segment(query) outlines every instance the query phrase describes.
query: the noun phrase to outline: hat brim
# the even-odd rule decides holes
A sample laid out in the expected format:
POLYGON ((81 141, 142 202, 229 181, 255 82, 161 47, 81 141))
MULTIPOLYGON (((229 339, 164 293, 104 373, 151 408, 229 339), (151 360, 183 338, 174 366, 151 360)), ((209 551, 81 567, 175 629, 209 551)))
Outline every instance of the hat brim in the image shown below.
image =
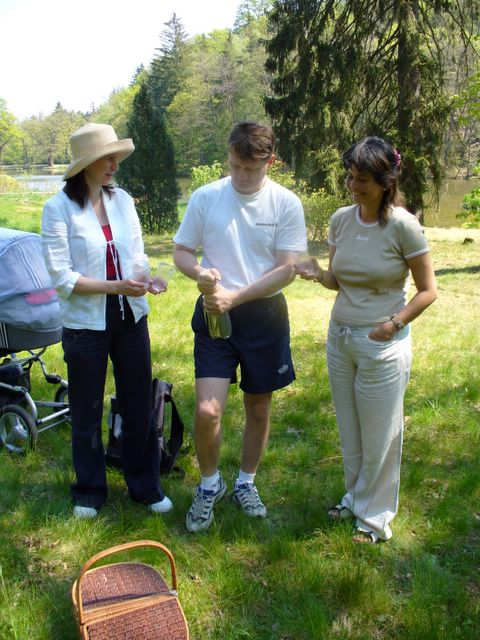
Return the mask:
POLYGON ((127 138, 103 146, 102 149, 95 153, 90 154, 71 163, 67 169, 63 176, 63 180, 73 177, 94 162, 99 159, 106 156, 112 155, 116 156, 117 162, 121 162, 129 156, 135 149, 132 138, 127 138))

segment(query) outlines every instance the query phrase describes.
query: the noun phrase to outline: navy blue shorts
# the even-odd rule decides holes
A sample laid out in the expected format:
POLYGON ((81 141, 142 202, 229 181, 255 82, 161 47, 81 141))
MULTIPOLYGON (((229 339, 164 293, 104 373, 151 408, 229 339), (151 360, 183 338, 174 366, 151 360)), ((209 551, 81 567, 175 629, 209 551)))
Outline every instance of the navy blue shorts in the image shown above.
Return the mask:
POLYGON ((194 334, 195 377, 229 378, 232 383, 237 383, 236 369, 240 364, 241 376, 240 388, 247 393, 267 393, 287 386, 296 378, 291 356, 289 323, 287 305, 284 296, 280 293, 272 297, 255 300, 236 307, 230 311, 232 333, 229 339, 211 339, 205 322, 201 295, 197 301, 191 323, 194 334))

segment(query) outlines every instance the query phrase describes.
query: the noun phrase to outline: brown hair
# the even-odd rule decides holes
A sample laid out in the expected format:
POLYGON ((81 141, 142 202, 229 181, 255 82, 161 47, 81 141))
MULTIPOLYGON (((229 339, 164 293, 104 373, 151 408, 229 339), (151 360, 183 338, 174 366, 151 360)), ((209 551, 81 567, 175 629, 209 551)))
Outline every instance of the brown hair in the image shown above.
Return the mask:
MULTIPOLYGON (((78 204, 82 208, 84 208, 88 199, 88 187, 85 178, 84 169, 82 171, 67 179, 63 190, 69 198, 78 204)), ((108 185, 102 187, 103 190, 110 198, 115 190, 112 186, 108 185)))
POLYGON ((272 129, 269 125, 265 125, 250 121, 244 121, 235 125, 231 132, 228 142, 229 148, 237 154, 243 159, 254 160, 268 160, 275 150, 275 135, 272 129))
POLYGON ((359 171, 371 174, 376 183, 385 189, 378 212, 380 225, 386 225, 390 207, 403 204, 404 200, 399 188, 399 182, 401 163, 400 154, 387 142, 381 138, 372 136, 365 138, 348 149, 343 155, 343 165, 348 171, 353 165, 359 171))

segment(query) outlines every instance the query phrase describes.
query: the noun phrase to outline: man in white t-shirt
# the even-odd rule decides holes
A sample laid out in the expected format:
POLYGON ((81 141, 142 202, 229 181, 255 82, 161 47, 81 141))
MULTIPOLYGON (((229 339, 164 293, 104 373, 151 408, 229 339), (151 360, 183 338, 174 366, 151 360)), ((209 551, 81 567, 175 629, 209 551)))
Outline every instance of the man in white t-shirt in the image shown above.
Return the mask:
POLYGON ((244 393, 245 427, 240 471, 232 493, 233 500, 248 516, 265 517, 267 512, 253 481, 269 434, 272 392, 290 384, 295 378, 290 349, 288 310, 281 290, 295 278, 294 264, 299 253, 306 250, 306 233, 302 204, 295 194, 267 178, 267 171, 274 161, 275 138, 271 127, 250 122, 236 124, 230 135, 228 159, 230 176, 197 189, 191 196, 184 218, 175 237, 174 263, 184 274, 195 280, 202 295, 198 298, 192 320, 196 383, 195 446, 201 473, 201 480, 186 518, 187 529, 192 532, 207 529, 213 520, 213 507, 226 493, 226 485, 218 469, 221 437, 221 422, 230 383, 236 382, 236 369, 240 364, 241 374, 240 387, 244 393), (231 323, 231 334, 227 339, 210 337, 204 311, 213 315, 228 312, 231 323), (201 264, 197 261, 196 250, 201 247, 203 252, 201 264))

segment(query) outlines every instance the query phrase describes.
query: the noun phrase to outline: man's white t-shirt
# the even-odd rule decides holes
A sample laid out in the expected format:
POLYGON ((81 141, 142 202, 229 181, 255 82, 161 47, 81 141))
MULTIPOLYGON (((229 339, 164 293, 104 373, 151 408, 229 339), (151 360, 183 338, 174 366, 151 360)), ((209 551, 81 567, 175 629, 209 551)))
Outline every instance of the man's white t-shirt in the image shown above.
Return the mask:
POLYGON ((235 290, 251 284, 276 265, 276 251, 305 252, 307 245, 303 207, 298 197, 289 190, 267 178, 259 192, 247 195, 238 193, 233 187, 230 176, 198 188, 191 196, 182 222, 173 242, 193 250, 203 248, 202 266, 206 268, 217 268, 221 274, 221 284, 228 289, 235 290))

